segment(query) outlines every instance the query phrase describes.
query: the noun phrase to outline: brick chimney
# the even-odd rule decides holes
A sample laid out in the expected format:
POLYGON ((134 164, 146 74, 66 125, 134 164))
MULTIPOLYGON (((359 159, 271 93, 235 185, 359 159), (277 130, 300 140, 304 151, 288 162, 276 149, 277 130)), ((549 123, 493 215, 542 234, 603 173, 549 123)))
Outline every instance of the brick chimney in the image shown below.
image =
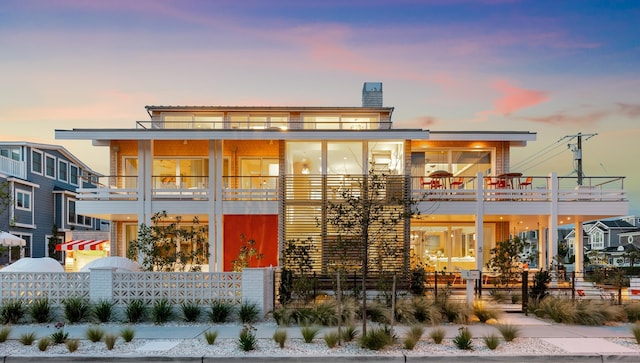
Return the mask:
POLYGON ((382 82, 365 82, 363 87, 362 96, 362 107, 383 107, 383 103, 382 82))

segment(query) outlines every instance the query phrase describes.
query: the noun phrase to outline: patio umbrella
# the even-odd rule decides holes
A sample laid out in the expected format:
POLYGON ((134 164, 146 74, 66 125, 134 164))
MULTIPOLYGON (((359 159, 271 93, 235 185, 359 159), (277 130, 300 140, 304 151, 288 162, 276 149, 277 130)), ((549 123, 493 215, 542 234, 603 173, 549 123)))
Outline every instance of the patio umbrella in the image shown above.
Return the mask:
POLYGON ((23 239, 19 237, 3 231, 0 231, 0 246, 9 246, 7 247, 16 246, 25 246, 27 242, 23 239))

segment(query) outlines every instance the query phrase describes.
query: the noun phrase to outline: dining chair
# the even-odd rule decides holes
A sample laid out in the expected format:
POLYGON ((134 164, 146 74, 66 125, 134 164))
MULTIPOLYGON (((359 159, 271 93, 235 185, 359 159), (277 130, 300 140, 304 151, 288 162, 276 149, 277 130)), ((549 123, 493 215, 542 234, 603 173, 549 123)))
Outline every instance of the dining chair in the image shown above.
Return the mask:
POLYGON ((532 176, 531 178, 530 176, 526 178, 525 181, 524 181, 519 184, 519 188, 528 187, 528 188, 532 188, 532 176))
POLYGON ((450 183, 451 189, 457 189, 461 187, 464 183, 464 178, 462 177, 458 177, 460 178, 457 178, 453 181, 450 183))
POLYGON ((497 180, 493 180, 493 178, 489 177, 485 177, 485 182, 487 187, 494 187, 499 185, 499 181, 497 180))
POLYGON ((425 189, 425 186, 430 186, 431 184, 431 182, 429 181, 425 181, 424 177, 422 176, 420 176, 420 187, 421 189, 425 189))

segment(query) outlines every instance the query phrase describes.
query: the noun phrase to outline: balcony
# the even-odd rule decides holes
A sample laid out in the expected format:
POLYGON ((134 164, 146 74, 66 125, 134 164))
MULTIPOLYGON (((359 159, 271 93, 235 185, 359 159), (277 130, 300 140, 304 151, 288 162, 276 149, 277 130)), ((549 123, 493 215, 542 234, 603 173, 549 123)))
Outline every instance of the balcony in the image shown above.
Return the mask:
POLYGON ((161 129, 184 130, 196 129, 201 130, 272 130, 276 131, 281 130, 301 130, 305 129, 312 130, 352 130, 356 131, 363 130, 377 130, 381 129, 388 130, 392 129, 392 123, 388 121, 370 121, 348 122, 343 121, 329 122, 308 122, 294 121, 273 123, 264 121, 221 121, 136 121, 136 129, 161 129))
POLYGON ((6 174, 6 175, 23 179, 26 179, 26 162, 21 161, 17 161, 0 155, 0 174, 6 174))
MULTIPOLYGON (((440 178, 437 183, 425 177, 411 177, 410 184, 411 198, 417 201, 433 201, 450 203, 483 201, 489 203, 512 202, 551 202, 555 200, 559 202, 624 202, 628 201, 624 186, 624 177, 582 177, 582 185, 577 185, 577 177, 551 177, 533 176, 520 178, 510 183, 490 185, 485 179, 479 186, 477 177, 447 178, 440 178)), ((289 175, 284 177, 268 176, 227 176, 222 178, 222 187, 219 191, 222 201, 279 201, 281 185, 286 185, 285 198, 289 201, 320 201, 324 198, 341 199, 345 190, 357 196, 361 188, 362 176, 353 176, 289 175)), ((215 193, 208 188, 209 178, 205 176, 176 177, 166 180, 167 176, 153 176, 151 182, 151 199, 157 201, 211 201, 215 193)), ((121 176, 106 176, 100 178, 97 186, 77 188, 78 200, 136 201, 140 199, 137 177, 121 176)), ((384 195, 401 197, 404 188, 402 178, 394 175, 392 180, 388 180, 384 195)))

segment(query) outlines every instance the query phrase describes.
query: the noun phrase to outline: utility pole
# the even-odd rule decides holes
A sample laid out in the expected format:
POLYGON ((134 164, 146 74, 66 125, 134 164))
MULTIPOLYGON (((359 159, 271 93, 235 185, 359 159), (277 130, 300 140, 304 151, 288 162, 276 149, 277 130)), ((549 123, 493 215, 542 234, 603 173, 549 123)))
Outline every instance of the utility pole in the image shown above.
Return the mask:
POLYGON ((583 177, 584 177, 582 161, 582 147, 583 137, 586 137, 585 141, 592 137, 597 135, 596 133, 588 134, 578 133, 574 135, 568 135, 571 139, 576 138, 577 140, 576 144, 568 144, 567 146, 570 148, 574 155, 575 168, 574 171, 577 175, 577 184, 582 186, 583 182, 583 177))

